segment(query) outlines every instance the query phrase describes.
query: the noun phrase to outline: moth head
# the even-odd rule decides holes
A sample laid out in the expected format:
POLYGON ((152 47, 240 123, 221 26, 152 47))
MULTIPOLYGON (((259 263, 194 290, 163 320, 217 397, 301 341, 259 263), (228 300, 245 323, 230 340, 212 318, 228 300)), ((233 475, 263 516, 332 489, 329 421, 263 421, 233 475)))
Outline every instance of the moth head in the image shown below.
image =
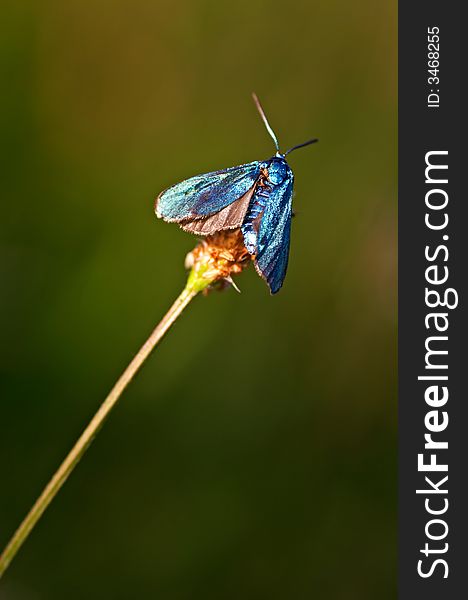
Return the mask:
POLYGON ((281 184, 287 176, 289 171, 289 168, 286 161, 283 156, 277 154, 271 161, 268 167, 268 178, 271 183, 275 185, 281 184))

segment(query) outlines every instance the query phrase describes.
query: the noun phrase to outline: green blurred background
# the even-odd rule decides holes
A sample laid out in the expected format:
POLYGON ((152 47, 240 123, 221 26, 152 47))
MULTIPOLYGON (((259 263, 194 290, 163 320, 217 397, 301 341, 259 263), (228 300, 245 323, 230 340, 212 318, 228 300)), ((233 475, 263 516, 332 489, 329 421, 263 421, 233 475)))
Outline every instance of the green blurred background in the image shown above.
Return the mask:
POLYGON ((197 299, 146 365, 80 465, 35 530, 0 584, 1 600, 126 599, 383 599, 395 597, 396 545, 396 42, 396 2, 238 0, 231 2, 144 0, 41 2, 3 0, 1 7, 1 151, 2 155, 1 286, 0 546, 4 545, 136 349, 184 286, 183 260, 196 238, 154 218, 153 199, 160 190, 191 175, 271 156, 274 149, 249 97, 256 90, 284 149, 316 135, 321 143, 292 154, 289 161, 297 177, 290 267, 284 288, 273 298, 252 268, 237 278, 242 294, 229 290, 197 299))

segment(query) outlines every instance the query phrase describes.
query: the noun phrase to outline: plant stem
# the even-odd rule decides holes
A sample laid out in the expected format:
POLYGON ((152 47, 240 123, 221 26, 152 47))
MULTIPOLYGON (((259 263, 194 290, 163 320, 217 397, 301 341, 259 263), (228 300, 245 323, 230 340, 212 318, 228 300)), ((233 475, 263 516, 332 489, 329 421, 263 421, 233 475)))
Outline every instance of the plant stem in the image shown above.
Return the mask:
POLYGON ((45 510, 54 498, 84 454, 101 428, 122 394, 151 353, 175 321, 200 290, 189 278, 189 282, 167 313, 156 327, 120 377, 74 446, 51 479, 13 536, 0 557, 0 579, 27 538, 45 510))

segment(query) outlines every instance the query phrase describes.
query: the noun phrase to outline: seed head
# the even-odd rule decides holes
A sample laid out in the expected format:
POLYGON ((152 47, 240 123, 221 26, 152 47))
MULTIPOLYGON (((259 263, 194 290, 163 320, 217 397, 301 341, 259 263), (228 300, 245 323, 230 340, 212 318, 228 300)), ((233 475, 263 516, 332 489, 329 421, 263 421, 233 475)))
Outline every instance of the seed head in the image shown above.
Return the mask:
POLYGON ((187 286, 196 291, 203 291, 206 295, 210 289, 222 289, 231 284, 237 289, 231 276, 240 273, 250 262, 252 257, 245 248, 241 229, 233 229, 218 232, 205 238, 185 257, 185 268, 191 269, 187 286))

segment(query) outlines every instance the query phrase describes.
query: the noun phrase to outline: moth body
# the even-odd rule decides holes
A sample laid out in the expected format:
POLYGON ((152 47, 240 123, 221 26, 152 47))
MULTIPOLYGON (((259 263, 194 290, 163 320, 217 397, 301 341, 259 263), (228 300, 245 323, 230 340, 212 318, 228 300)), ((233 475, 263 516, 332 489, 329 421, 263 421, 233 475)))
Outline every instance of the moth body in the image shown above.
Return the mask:
POLYGON ((279 154, 261 165, 261 171, 262 175, 257 184, 256 188, 249 205, 244 221, 241 228, 244 240, 244 244, 247 250, 251 255, 255 255, 259 250, 257 236, 262 216, 273 189, 280 185, 287 179, 292 179, 292 171, 283 156, 279 154))
POLYGON ((281 288, 286 274, 289 255, 293 186, 294 177, 285 157, 292 151, 318 141, 313 139, 291 148, 284 153, 280 153, 277 139, 267 120, 257 97, 253 95, 256 106, 277 150, 276 155, 265 161, 257 161, 192 177, 161 192, 155 202, 155 214, 166 221, 178 223, 182 229, 194 234, 209 236, 225 230, 240 229, 243 236, 245 248, 252 255, 257 272, 267 283, 273 295, 281 288))

